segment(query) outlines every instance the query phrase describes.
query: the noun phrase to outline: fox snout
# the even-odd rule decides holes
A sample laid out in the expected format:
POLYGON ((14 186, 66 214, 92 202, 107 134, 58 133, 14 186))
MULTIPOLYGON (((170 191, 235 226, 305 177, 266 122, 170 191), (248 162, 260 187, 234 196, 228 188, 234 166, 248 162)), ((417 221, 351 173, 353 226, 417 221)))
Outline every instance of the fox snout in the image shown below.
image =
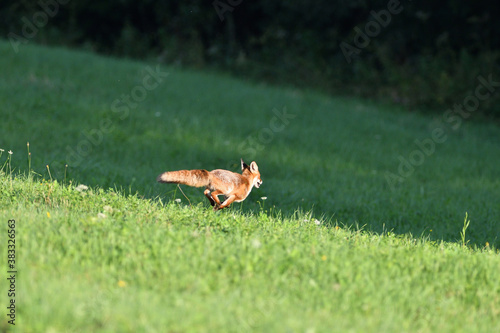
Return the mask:
POLYGON ((262 180, 257 178, 255 182, 255 187, 258 188, 260 187, 263 182, 262 180))

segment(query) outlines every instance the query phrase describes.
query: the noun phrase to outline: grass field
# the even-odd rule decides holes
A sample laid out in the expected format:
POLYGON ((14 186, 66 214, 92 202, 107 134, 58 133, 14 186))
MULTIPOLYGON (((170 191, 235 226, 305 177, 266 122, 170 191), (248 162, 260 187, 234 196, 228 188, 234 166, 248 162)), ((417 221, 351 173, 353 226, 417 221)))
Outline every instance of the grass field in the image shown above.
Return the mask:
MULTIPOLYGON (((0 166, 0 218, 6 223, 0 234, 1 244, 7 244, 7 220, 16 219, 16 328, 2 319, 0 331, 35 332, 493 332, 500 330, 500 238, 500 126, 462 119, 450 122, 443 116, 426 116, 363 100, 325 96, 312 92, 241 81, 214 73, 189 71, 148 63, 112 59, 79 52, 26 45, 16 55, 7 42, 0 42, 0 166), (156 175, 170 169, 225 168, 237 171, 240 157, 258 162, 264 184, 242 203, 215 214, 199 189, 183 188, 186 198, 176 186, 155 183, 156 175), (464 227, 466 213, 471 224, 464 227)), ((8 305, 8 280, 0 279, 1 304, 8 305)), ((7 247, 2 245, 1 273, 7 272, 7 247)), ((466 96, 457 96, 458 104, 466 96)))

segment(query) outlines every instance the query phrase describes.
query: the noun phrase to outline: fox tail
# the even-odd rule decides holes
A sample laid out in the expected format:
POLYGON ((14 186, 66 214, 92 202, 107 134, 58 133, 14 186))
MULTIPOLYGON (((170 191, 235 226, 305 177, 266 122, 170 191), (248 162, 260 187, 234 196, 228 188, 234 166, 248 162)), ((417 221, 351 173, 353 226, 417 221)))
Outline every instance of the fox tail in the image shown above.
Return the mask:
POLYGON ((169 183, 182 184, 194 187, 204 187, 209 185, 209 181, 210 175, 207 170, 183 170, 179 171, 164 172, 157 177, 157 181, 161 183, 169 183))

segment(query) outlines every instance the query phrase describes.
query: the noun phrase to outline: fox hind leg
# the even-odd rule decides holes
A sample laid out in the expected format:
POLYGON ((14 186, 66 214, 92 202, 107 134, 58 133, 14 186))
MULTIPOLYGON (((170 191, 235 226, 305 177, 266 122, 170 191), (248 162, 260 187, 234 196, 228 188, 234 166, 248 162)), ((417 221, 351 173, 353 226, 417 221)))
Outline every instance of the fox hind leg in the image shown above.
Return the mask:
POLYGON ((213 190, 215 191, 210 192, 210 195, 212 199, 215 203, 214 208, 214 210, 218 210, 221 205, 221 203, 218 197, 218 195, 220 195, 224 193, 218 190, 213 190))
POLYGON ((215 200, 212 198, 210 190, 207 188, 204 192, 204 194, 208 199, 211 205, 211 206, 215 206, 216 204, 215 200))

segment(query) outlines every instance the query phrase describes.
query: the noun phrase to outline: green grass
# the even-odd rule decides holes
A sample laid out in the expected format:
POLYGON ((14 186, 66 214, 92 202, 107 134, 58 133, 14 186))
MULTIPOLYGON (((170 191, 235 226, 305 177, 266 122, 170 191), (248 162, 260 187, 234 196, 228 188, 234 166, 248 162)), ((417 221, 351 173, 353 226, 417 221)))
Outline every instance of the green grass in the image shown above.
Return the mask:
MULTIPOLYGON (((413 141, 430 138, 432 130, 441 125, 437 119, 362 100, 324 96, 313 92, 255 84, 214 74, 160 67, 170 74, 123 118, 113 101, 143 87, 148 64, 107 58, 60 49, 48 49, 27 44, 17 56, 6 42, 0 42, 0 148, 5 150, 0 157, 0 220, 16 219, 17 269, 17 332, 333 332, 492 332, 500 330, 500 259, 498 254, 500 227, 500 130, 496 125, 466 121, 456 130, 444 125, 448 138, 403 181, 392 186, 386 180, 388 171, 397 175, 400 155, 407 159, 417 147, 413 141), (260 189, 254 189, 245 202, 213 214, 200 189, 183 188, 190 203, 174 185, 155 184, 155 177, 162 171, 189 168, 227 168, 237 171, 240 157, 258 162, 264 183, 260 189), (285 110, 293 116, 284 124, 274 121, 275 112, 285 110), (80 147, 89 148, 77 157, 67 153, 80 147), (97 134, 105 119, 112 129, 97 134), (85 133, 93 133, 95 145, 86 137, 85 133), (78 183, 90 186, 87 190, 75 187, 78 183)), ((0 279, 1 301, 6 306, 7 279, 0 279)), ((1 271, 6 271, 6 246, 2 246, 1 271)), ((1 244, 6 244, 7 227, 0 234, 1 244)), ((3 319, 0 330, 12 329, 3 319)))

